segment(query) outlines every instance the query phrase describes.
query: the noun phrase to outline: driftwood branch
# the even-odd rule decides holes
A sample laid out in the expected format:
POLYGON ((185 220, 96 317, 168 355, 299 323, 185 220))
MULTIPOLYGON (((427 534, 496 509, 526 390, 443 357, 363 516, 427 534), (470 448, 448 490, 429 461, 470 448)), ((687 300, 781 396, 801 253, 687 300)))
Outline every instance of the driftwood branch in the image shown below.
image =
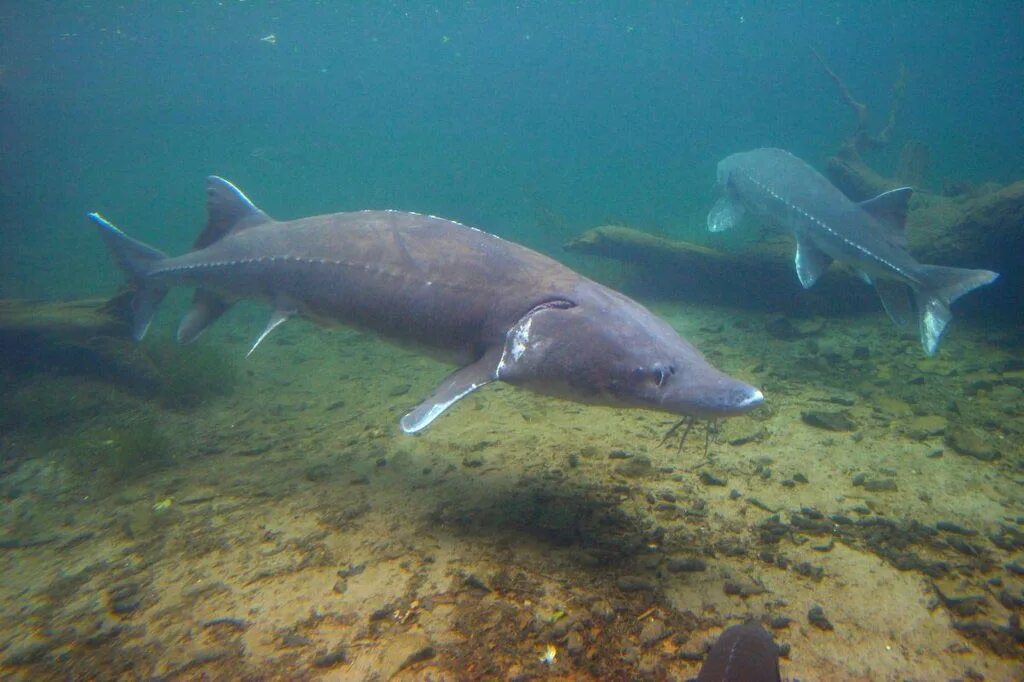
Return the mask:
POLYGON ((871 134, 868 130, 868 106, 856 99, 845 82, 825 61, 819 52, 812 48, 812 52, 828 75, 836 85, 843 100, 856 114, 856 127, 853 134, 843 143, 841 153, 857 160, 863 152, 885 146, 890 142, 905 95, 907 70, 904 65, 900 64, 892 90, 892 102, 885 126, 876 134, 871 134))

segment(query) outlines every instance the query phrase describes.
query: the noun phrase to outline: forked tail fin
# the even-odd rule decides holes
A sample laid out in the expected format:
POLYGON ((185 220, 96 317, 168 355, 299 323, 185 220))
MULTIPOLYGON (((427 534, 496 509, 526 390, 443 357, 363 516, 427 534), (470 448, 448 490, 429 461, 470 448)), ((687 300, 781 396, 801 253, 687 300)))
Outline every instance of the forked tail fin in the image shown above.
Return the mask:
POLYGON ((91 213, 87 216, 94 222, 118 265, 126 274, 135 290, 132 302, 132 333, 135 340, 140 340, 145 336, 155 311, 167 292, 166 288, 154 286, 146 278, 154 263, 167 257, 164 253, 130 237, 97 213, 91 213))
POLYGON ((931 265, 921 265, 917 274, 921 283, 915 290, 916 302, 920 320, 920 332, 922 344, 927 355, 934 355, 944 330, 952 318, 950 305, 960 297, 976 288, 989 284, 999 276, 996 272, 985 270, 977 270, 931 265))

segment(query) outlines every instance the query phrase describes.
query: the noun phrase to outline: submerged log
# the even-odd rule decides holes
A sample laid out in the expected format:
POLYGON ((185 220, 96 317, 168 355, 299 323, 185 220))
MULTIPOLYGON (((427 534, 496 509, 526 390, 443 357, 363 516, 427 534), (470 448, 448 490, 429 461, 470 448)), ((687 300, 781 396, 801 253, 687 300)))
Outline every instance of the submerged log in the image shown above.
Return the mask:
POLYGON ((860 283, 848 269, 834 265, 811 290, 804 292, 795 274, 791 243, 787 238, 744 245, 737 251, 717 250, 693 243, 663 238, 628 227, 609 225, 590 229, 564 245, 565 249, 577 253, 619 260, 629 266, 632 287, 654 295, 678 297, 692 301, 781 310, 798 314, 871 309, 874 304, 872 290, 860 283))
POLYGON ((131 339, 128 312, 130 297, 130 293, 110 300, 92 299, 73 301, 39 302, 19 300, 0 300, 0 367, 10 376, 49 371, 96 376, 137 390, 150 391, 158 385, 158 374, 152 362, 131 339))

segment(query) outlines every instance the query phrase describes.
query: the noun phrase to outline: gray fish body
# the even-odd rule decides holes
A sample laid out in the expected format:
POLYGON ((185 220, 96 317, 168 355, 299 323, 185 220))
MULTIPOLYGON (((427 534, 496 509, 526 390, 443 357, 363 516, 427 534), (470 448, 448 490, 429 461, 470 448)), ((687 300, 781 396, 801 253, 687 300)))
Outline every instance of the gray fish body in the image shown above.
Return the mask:
POLYGON ((709 652, 696 678, 697 682, 781 682, 778 658, 778 648, 769 633, 758 623, 752 621, 745 624, 731 626, 724 631, 709 652))
POLYGON ((463 365, 440 384, 435 393, 402 419, 403 431, 419 432, 462 396, 497 379, 544 394, 595 404, 645 408, 692 416, 725 416, 744 412, 764 402, 760 391, 715 369, 667 324, 633 300, 584 277, 544 255, 476 229, 434 216, 395 211, 359 211, 279 221, 267 217, 227 180, 208 179, 209 222, 190 253, 171 258, 127 236, 97 214, 90 214, 117 260, 135 285, 136 336, 141 339, 165 291, 180 285, 197 287, 193 307, 178 327, 179 341, 191 342, 237 300, 255 297, 269 302, 275 312, 253 349, 277 326, 295 315, 326 323, 352 325, 463 365))
POLYGON ((737 225, 747 213, 791 231, 796 240, 795 266, 802 285, 809 289, 834 259, 853 268, 869 283, 875 285, 888 313, 898 325, 905 326, 914 317, 916 307, 922 344, 927 354, 932 355, 951 316, 949 305, 964 293, 995 280, 998 274, 985 270, 970 270, 921 264, 907 252, 904 225, 912 189, 903 187, 858 204, 849 199, 814 168, 784 150, 767 148, 731 155, 718 164, 718 183, 725 194, 708 215, 708 228, 716 233, 737 225))

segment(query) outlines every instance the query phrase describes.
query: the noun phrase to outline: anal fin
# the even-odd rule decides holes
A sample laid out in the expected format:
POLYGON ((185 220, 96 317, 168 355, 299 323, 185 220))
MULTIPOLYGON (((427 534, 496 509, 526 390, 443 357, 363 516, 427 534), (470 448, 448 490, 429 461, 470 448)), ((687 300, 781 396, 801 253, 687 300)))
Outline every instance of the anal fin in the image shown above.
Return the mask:
POLYGON ((899 327, 904 329, 909 327, 914 320, 915 315, 911 296, 913 291, 907 284, 893 280, 880 278, 876 278, 873 283, 887 313, 894 323, 899 327))
POLYGON ((804 289, 810 288, 831 263, 832 258, 818 247, 808 236, 797 233, 796 244, 795 264, 797 275, 804 289))
POLYGON ((503 348, 498 347, 489 350, 482 357, 450 374, 437 388, 432 395, 401 418, 400 422, 401 430, 407 434, 413 434, 425 428, 455 402, 477 389, 497 379, 497 366, 501 358, 503 348))

